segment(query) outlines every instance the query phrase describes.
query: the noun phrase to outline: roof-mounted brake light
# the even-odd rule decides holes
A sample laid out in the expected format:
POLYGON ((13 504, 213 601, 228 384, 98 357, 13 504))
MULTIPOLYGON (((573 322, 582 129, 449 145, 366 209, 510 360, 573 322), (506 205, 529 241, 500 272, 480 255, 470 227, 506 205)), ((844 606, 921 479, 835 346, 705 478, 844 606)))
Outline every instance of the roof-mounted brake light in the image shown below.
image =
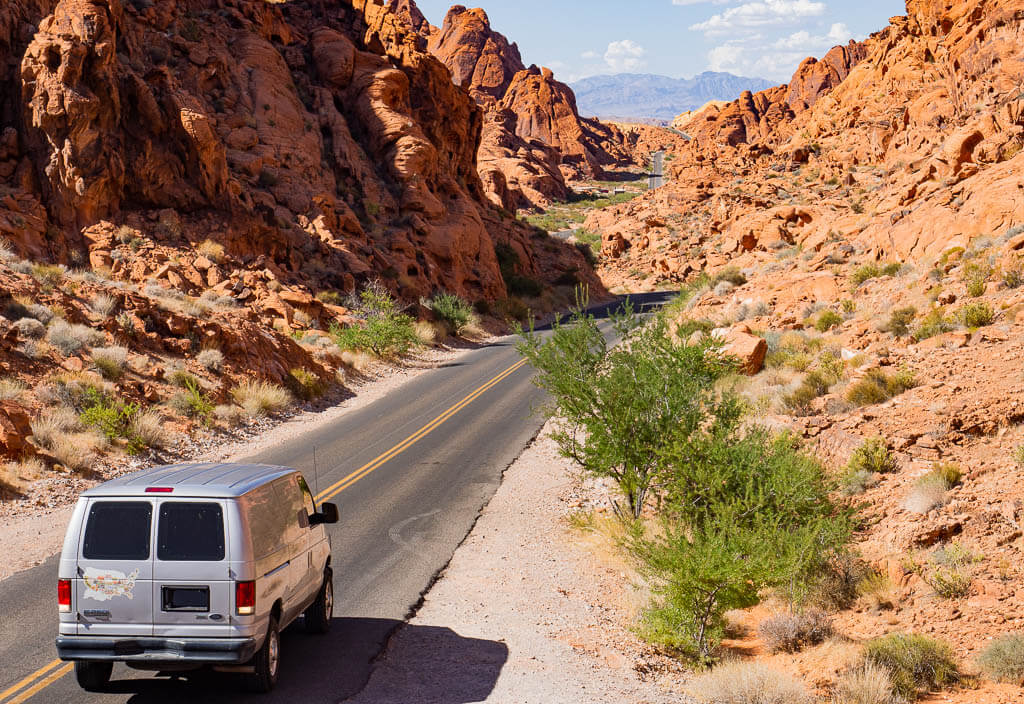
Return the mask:
POLYGON ((148 487, 145 489, 145 493, 171 493, 174 491, 173 487, 148 487))

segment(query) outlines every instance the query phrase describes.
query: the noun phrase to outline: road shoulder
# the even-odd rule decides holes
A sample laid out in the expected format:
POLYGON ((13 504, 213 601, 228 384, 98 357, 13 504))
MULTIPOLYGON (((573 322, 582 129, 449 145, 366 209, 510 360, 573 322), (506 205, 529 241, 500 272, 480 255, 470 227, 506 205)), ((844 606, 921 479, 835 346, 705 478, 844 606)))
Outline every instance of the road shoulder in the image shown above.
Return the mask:
POLYGON ((393 636, 362 693, 346 701, 352 704, 471 701, 506 703, 629 702, 655 704, 685 701, 674 688, 667 662, 648 653, 626 626, 632 619, 641 596, 623 585, 623 576, 614 560, 603 560, 581 545, 581 533, 570 528, 566 516, 578 503, 578 481, 568 461, 559 456, 548 423, 537 438, 506 471, 503 483, 422 603, 414 618, 393 636))

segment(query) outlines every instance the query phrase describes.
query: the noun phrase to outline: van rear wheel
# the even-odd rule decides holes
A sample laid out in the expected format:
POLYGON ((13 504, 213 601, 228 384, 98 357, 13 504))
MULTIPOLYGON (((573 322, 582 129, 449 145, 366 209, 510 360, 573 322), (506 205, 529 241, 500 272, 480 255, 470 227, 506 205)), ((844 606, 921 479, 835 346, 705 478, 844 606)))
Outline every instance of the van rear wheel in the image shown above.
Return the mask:
POLYGON ((269 623, 268 632, 263 645, 253 659, 254 671, 250 680, 250 689, 257 693, 267 693, 273 690, 278 680, 280 660, 280 631, 277 618, 272 616, 269 623))
POLYGON ((333 611, 334 596, 333 591, 333 574, 331 568, 326 568, 324 574, 324 580, 316 599, 307 609, 304 613, 304 622, 305 628, 308 633, 324 634, 329 632, 333 611))
POLYGON ((99 692, 104 690, 109 683, 112 674, 113 662, 91 662, 79 661, 75 663, 75 671, 76 679, 81 688, 90 692, 99 692))

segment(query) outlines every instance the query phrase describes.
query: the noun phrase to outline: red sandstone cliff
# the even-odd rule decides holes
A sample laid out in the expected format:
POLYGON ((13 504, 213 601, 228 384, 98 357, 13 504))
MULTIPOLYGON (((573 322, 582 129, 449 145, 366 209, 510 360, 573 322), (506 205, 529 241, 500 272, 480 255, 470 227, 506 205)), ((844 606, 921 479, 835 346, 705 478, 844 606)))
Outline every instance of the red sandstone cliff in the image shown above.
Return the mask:
POLYGON ((524 65, 517 46, 492 29, 487 14, 481 9, 469 9, 457 4, 449 10, 441 28, 429 30, 429 50, 451 70, 453 81, 468 90, 489 116, 479 156, 480 173, 491 199, 509 209, 540 204, 566 198, 565 179, 601 176, 605 166, 628 166, 636 161, 625 137, 617 128, 579 116, 574 95, 568 86, 555 80, 551 70, 524 65))
POLYGON ((423 17, 409 0, 268 4, 258 0, 129 1, 73 0, 17 0, 0 6, 0 231, 23 256, 114 267, 114 274, 140 281, 160 269, 160 262, 112 263, 113 231, 128 225, 159 244, 184 249, 210 237, 246 266, 272 262, 286 282, 311 289, 350 291, 367 279, 383 276, 407 299, 445 288, 474 299, 506 296, 494 251, 495 241, 512 244, 531 275, 557 276, 560 270, 586 268, 576 252, 566 247, 551 259, 538 259, 526 229, 502 217, 485 198, 476 163, 484 115, 426 50, 423 17))

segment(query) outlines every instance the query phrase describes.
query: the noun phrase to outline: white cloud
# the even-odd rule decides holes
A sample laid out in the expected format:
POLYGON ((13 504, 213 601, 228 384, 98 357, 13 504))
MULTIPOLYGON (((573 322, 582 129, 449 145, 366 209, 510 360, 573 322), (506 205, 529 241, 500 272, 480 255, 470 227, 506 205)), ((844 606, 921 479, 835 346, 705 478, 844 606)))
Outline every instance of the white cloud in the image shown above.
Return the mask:
POLYGON ((823 15, 826 9, 825 3, 811 0, 764 0, 755 2, 747 2, 714 15, 704 22, 691 25, 690 30, 703 32, 708 36, 723 35, 740 31, 750 31, 761 27, 792 23, 799 20, 823 15))
POLYGON ((773 48, 809 51, 816 49, 828 48, 846 42, 853 37, 852 31, 843 23, 833 23, 827 34, 816 36, 805 30, 801 30, 790 35, 782 38, 773 43, 773 48))
POLYGON ((608 46, 603 57, 607 67, 614 72, 630 72, 639 70, 646 66, 646 58, 647 52, 644 47, 629 39, 611 42, 608 46))
POLYGON ((683 6, 687 6, 710 3, 717 4, 726 4, 730 0, 672 0, 672 5, 683 6))
POLYGON ((588 60, 594 60, 600 58, 600 54, 597 52, 592 50, 588 50, 581 54, 581 58, 588 60))

